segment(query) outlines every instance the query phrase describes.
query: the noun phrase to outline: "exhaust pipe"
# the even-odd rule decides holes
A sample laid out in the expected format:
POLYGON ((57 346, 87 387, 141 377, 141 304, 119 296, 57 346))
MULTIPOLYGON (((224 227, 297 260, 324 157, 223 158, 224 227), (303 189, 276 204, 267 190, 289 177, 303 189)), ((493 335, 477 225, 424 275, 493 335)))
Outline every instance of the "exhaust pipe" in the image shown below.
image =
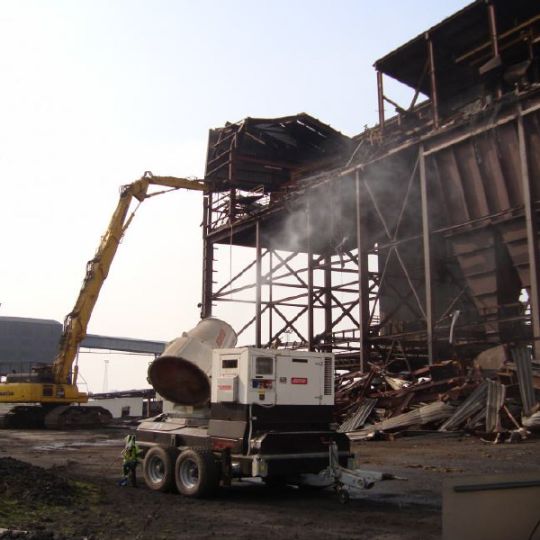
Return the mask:
POLYGON ((210 382, 212 362, 212 350, 218 348, 233 348, 237 341, 237 335, 229 324, 216 318, 208 318, 200 321, 195 328, 172 341, 167 345, 162 355, 151 363, 148 370, 148 380, 159 395, 176 404, 187 406, 203 406, 210 400, 210 382))

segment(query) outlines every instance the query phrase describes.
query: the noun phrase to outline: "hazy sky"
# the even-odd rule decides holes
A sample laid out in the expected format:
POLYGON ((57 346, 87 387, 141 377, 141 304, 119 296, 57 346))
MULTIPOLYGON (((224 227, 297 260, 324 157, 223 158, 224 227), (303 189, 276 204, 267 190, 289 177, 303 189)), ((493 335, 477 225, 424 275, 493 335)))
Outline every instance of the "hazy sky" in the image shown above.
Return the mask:
MULTIPOLYGON (((306 112, 350 136, 377 121, 377 95, 373 62, 467 4, 464 0, 344 0, 204 1, 126 0, 50 1, 0 0, 0 168, 2 191, 0 198, 0 315, 63 319, 73 306, 83 278, 86 261, 92 257, 117 201, 119 185, 131 182, 150 169, 156 175, 203 176, 208 129, 247 117, 271 117, 306 112)), ((89 325, 89 333, 167 340, 197 324, 201 286, 201 240, 202 198, 199 193, 184 191, 145 201, 122 244, 89 325)), ((148 358, 83 354, 80 369, 91 391, 102 391, 104 358, 109 358, 109 389, 143 387, 148 358)), ((410 95, 384 80, 388 95, 398 99, 410 95)))

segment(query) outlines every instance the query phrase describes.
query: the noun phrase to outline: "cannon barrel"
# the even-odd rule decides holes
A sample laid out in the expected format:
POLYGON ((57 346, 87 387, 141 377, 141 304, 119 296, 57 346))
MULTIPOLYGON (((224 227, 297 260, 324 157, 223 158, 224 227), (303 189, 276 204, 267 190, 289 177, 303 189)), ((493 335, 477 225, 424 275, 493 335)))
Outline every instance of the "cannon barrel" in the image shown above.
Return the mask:
POLYGON ((148 371, 148 379, 158 394, 168 400, 180 405, 193 406, 202 406, 210 400, 210 382, 212 358, 212 350, 218 348, 231 348, 235 346, 237 341, 237 335, 229 324, 216 318, 207 318, 200 321, 195 328, 183 334, 168 344, 162 354, 150 364, 148 371))

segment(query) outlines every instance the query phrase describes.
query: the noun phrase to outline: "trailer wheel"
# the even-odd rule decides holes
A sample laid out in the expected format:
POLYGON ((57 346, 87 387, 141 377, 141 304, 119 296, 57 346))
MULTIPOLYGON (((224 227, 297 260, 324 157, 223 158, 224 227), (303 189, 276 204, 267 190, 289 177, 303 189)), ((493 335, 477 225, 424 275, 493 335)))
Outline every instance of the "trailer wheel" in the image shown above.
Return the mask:
POLYGON ((184 495, 199 498, 210 496, 216 491, 219 485, 220 477, 220 473, 218 465, 211 451, 204 449, 187 449, 178 456, 175 467, 175 480, 178 491, 184 495))
POLYGON ((150 449, 146 454, 143 464, 143 473, 145 482, 151 490, 163 492, 170 491, 174 486, 174 462, 177 452, 173 449, 168 449, 157 446, 150 449))

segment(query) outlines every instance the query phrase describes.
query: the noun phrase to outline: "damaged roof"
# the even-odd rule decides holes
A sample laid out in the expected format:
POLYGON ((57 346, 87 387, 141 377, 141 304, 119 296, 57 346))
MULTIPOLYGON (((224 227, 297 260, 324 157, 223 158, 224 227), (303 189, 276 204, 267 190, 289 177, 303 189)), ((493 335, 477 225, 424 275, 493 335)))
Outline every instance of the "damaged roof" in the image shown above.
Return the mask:
POLYGON ((234 186, 243 189, 252 189, 257 186, 263 186, 265 191, 274 191, 297 176, 323 166, 333 166, 349 153, 351 140, 330 126, 305 113, 272 119, 258 118, 248 118, 236 123, 228 123, 224 127, 210 130, 205 180, 223 188, 234 186))
MULTIPOLYGON (((438 91, 442 94, 450 96, 474 85, 480 80, 479 68, 492 58, 491 41, 487 1, 477 0, 385 56, 374 63, 376 69, 414 89, 418 88, 424 94, 431 97, 430 81, 427 72, 427 49, 426 40, 428 35, 433 42, 438 91)), ((518 33, 526 28, 532 34, 530 39, 537 39, 540 34, 540 2, 531 0, 493 0, 501 54, 504 58, 505 39, 509 47, 514 44, 516 36, 524 41, 524 36, 518 33)))

